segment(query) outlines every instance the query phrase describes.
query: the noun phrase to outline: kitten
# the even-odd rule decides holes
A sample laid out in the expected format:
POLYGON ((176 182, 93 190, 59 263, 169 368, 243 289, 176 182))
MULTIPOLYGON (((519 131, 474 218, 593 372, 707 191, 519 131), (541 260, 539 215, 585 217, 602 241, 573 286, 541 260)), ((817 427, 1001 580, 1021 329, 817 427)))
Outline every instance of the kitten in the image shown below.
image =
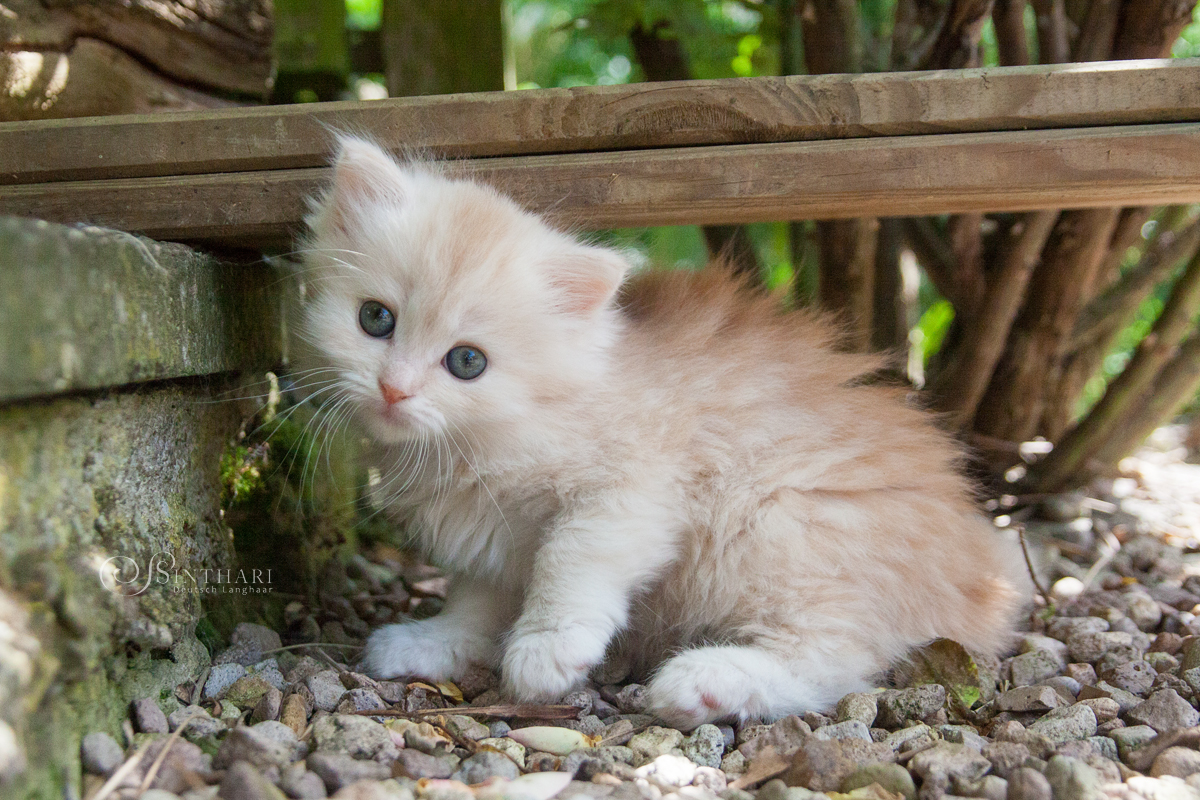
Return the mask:
POLYGON ((646 678, 652 712, 683 727, 727 717, 766 718, 828 708, 846 692, 869 689, 871 679, 912 648, 941 635, 990 653, 1006 644, 1018 599, 1009 550, 974 510, 951 440, 903 402, 901 390, 854 383, 880 364, 877 357, 834 352, 835 330, 804 312, 782 313, 775 300, 741 285, 723 270, 648 272, 626 279, 630 264, 619 252, 575 241, 486 186, 443 176, 428 166, 400 165, 370 142, 342 137, 331 189, 313 207, 307 265, 314 274, 305 330, 376 446, 377 500, 452 577, 445 610, 436 618, 382 627, 366 643, 365 670, 379 678, 453 679, 474 662, 500 667, 508 692, 528 702, 558 699, 617 650, 646 678))

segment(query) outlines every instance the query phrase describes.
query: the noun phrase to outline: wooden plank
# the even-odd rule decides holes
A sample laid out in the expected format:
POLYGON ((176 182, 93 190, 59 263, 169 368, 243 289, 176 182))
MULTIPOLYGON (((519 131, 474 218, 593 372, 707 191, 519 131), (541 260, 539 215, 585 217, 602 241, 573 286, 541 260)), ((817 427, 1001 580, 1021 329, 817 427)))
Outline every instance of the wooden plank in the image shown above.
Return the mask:
MULTIPOLYGON (((876 138, 822 142, 724 146, 487 159, 458 162, 455 169, 492 183, 531 209, 546 213, 561 224, 595 229, 627 226, 732 223, 791 219, 918 215, 959 212, 1200 202, 1200 122, 1144 126, 876 138)), ((259 244, 284 242, 300 229, 306 201, 328 178, 328 168, 0 187, 0 213, 33 216, 56 221, 84 221, 165 239, 259 244)))
POLYGON ((363 132, 396 150, 408 148, 456 158, 810 140, 894 135, 1200 121, 1200 58, 902 73, 739 79, 390 99, 366 103, 347 102, 0 124, 0 184, 317 167, 326 163, 333 129, 363 132))

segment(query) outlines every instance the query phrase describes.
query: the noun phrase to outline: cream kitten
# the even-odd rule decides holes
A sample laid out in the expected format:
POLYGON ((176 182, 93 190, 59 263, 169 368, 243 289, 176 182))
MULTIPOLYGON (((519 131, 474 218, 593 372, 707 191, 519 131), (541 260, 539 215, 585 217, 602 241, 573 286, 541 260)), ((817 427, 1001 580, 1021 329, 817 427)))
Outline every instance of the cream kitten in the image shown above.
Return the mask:
POLYGON ((630 266, 622 254, 565 236, 488 187, 396 162, 371 143, 343 137, 332 187, 310 216, 313 282, 306 329, 377 448, 373 462, 383 475, 376 498, 453 577, 445 610, 436 618, 380 628, 368 640, 364 666, 372 676, 452 679, 473 662, 500 667, 507 690, 523 701, 560 698, 617 648, 648 681, 651 710, 683 727, 725 717, 764 718, 827 708, 845 693, 870 687, 870 679, 914 647, 941 635, 992 653, 1005 644, 1018 598, 1008 551, 974 509, 952 443, 893 389, 855 384, 879 359, 831 350, 834 330, 805 313, 782 313, 773 299, 742 287, 722 270, 647 273, 625 280, 630 266))

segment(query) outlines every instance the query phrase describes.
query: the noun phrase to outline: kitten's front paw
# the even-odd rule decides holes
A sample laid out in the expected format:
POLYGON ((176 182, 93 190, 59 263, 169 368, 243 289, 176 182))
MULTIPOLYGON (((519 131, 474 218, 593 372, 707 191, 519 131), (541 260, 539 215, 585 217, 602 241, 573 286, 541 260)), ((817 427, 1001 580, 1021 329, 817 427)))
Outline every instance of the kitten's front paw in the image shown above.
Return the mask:
POLYGON ((363 672, 377 679, 389 679, 402 676, 417 676, 436 681, 458 677, 471 663, 494 664, 495 645, 483 637, 457 630, 436 618, 416 622, 389 625, 376 630, 367 640, 362 666, 363 672))
POLYGON ((647 686, 648 710, 673 726, 683 730, 690 730, 701 724, 732 716, 743 718, 756 715, 757 709, 751 710, 752 690, 749 676, 740 670, 731 666, 710 648, 701 648, 681 653, 667 661, 647 686))
POLYGON ((607 642, 584 626, 573 625, 551 630, 521 633, 519 626, 508 645, 503 661, 502 673, 506 689, 512 694, 525 701, 550 701, 561 697, 584 679, 591 668, 602 660, 607 642))

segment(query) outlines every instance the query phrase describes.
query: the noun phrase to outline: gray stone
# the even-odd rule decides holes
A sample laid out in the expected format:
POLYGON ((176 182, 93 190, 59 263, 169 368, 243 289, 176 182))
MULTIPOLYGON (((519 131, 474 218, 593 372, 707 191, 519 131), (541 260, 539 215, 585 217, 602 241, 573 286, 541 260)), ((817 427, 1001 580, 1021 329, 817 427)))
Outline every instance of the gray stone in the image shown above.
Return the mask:
POLYGON ((996 708, 1001 711, 1026 712, 1038 712, 1045 711, 1059 707, 1065 704, 1059 694, 1053 687, 1045 686, 1022 686, 999 694, 995 700, 996 708))
POLYGON ((1196 773, 1200 772, 1200 751, 1191 748, 1179 746, 1173 746, 1165 749, 1155 758, 1148 774, 1153 777, 1161 777, 1167 775, 1185 778, 1196 773))
POLYGON ((1044 736, 1054 743, 1059 744, 1068 741, 1086 738, 1095 735, 1097 727, 1096 717, 1092 709, 1086 705, 1076 704, 1070 706, 1053 709, 1040 719, 1028 726, 1027 732, 1044 736))
POLYGON ((937 785, 945 786, 952 779, 962 782, 975 782, 984 776, 991 768, 991 762, 979 752, 963 745, 940 743, 929 749, 918 753, 909 761, 909 768, 914 774, 937 785))
POLYGON ((1054 617, 1049 622, 1047 628, 1047 635, 1066 644, 1072 635, 1084 633, 1101 633, 1109 630, 1109 623, 1104 619, 1097 617, 1054 617))
POLYGON ((944 741, 965 745, 980 752, 989 742, 972 727, 965 725, 943 725, 938 727, 938 732, 944 741))
POLYGON ((634 766, 640 766, 653 760, 661 755, 675 753, 679 751, 685 739, 684 734, 677 730, 655 726, 652 726, 646 730, 632 737, 627 745, 635 755, 634 766))
POLYGON ((466 784, 479 784, 491 778, 497 777, 511 780, 519 776, 521 772, 517 765, 505 755, 497 752, 484 750, 474 754, 462 761, 457 771, 451 775, 452 779, 458 780, 466 784))
POLYGON ((1008 787, 1007 800, 1052 800, 1052 787, 1044 775, 1036 770, 1027 767, 1023 767, 1015 770, 1008 778, 1008 787))
POLYGON ((270 720, 278 720, 281 712, 282 700, 282 693, 278 689, 271 687, 254 707, 251 717, 251 722, 260 722, 270 720))
POLYGON ((1116 701, 1110 698, 1092 698, 1078 701, 1080 705, 1085 705, 1092 709, 1098 724, 1102 724, 1111 720, 1116 719, 1120 711, 1120 706, 1116 701))
POLYGON ((1172 689, 1163 689, 1153 693, 1149 698, 1126 714, 1127 721, 1149 726, 1160 733, 1172 731, 1181 728, 1195 727, 1200 721, 1200 713, 1172 689))
POLYGON ((272 368, 284 352, 279 297, 242 268, 229 266, 181 245, 165 244, 115 231, 91 228, 86 231, 29 219, 0 216, 0 259, 5 265, 0 282, 0 364, 0 401, 121 385, 147 380, 217 373, 257 367, 272 368))
POLYGON ((337 714, 320 718, 313 725, 313 738, 318 750, 341 752, 356 758, 390 762, 395 759, 398 751, 391 734, 383 725, 364 716, 337 714))
POLYGON ((339 701, 346 690, 341 683, 338 673, 334 670, 325 670, 305 679, 305 684, 312 694, 315 708, 325 711, 330 712, 335 710, 339 701))
POLYGON ((1081 760, 1062 756, 1054 756, 1049 760, 1045 773, 1045 777, 1051 787, 1055 800, 1096 800, 1101 796, 1100 791, 1102 783, 1101 777, 1097 770, 1081 760))
POLYGON ((1108 631, 1110 632, 1096 632, 1076 633, 1070 636, 1067 642, 1070 658, 1077 662, 1095 662, 1116 646, 1133 646, 1133 635, 1128 633, 1108 631))
POLYGON ((1151 727, 1144 725, 1138 725, 1115 729, 1107 735, 1116 742, 1120 758, 1128 764, 1130 755, 1157 737, 1157 732, 1151 727))
POLYGON ((564 758, 559 768, 561 771, 573 773, 578 780, 592 780, 597 774, 609 774, 624 780, 634 780, 636 776, 632 764, 635 756, 627 747, 602 747, 598 748, 580 748, 564 758))
POLYGON ((230 765, 221 781, 217 796, 223 800, 284 800, 284 794, 249 763, 239 761, 230 765))
POLYGON ((1092 736, 1083 741, 1088 742, 1097 753, 1104 758, 1114 761, 1119 760, 1119 752, 1115 741, 1107 736, 1092 736))
POLYGON ((644 686, 637 684, 629 684, 613 695, 612 701, 623 713, 643 713, 647 708, 646 690, 644 686))
POLYGON ((934 741, 934 732, 932 728, 922 723, 890 733, 883 741, 894 751, 906 751, 926 743, 934 741))
POLYGON ((1007 780, 1013 772, 1022 767, 1030 756, 1030 751, 1026 745, 1014 742, 990 742, 982 749, 981 754, 988 759, 992 766, 991 773, 1007 780))
POLYGON ((878 712, 878 693, 859 693, 846 694, 839 701, 836 708, 836 720, 841 723, 857 719, 869 727, 873 725, 878 712))
POLYGON ((869 742, 873 741, 868 728, 861 720, 849 720, 849 721, 837 723, 822 727, 813 733, 814 738, 823 740, 838 739, 849 739, 854 738, 869 742))
POLYGON ((470 717, 459 715, 448 715, 445 719, 445 726, 447 730, 467 740, 478 741, 487 738, 491 735, 489 727, 470 717))
POLYGON ((445 756, 434 756, 409 748, 404 748, 399 751, 395 761, 395 766, 406 776, 413 779, 428 778, 448 778, 456 771, 458 764, 457 758, 445 756))
POLYGON ((243 665, 236 663, 228 663, 213 666, 211 670, 203 692, 203 698, 208 699, 219 698, 223 697, 230 687, 246 674, 246 670, 243 665))
POLYGON ((526 751, 523 745, 516 741, 506 737, 488 737, 478 741, 479 746, 490 748, 503 753, 511 759, 521 768, 525 768, 525 759, 526 751))
POLYGON ((1126 616, 1134 622, 1140 630, 1149 632, 1155 630, 1162 620, 1162 611, 1155 599, 1148 594, 1138 590, 1132 590, 1124 593, 1126 616))
POLYGON ((172 732, 186 722, 187 726, 184 731, 183 736, 189 739, 197 739, 218 734, 227 728, 222 721, 213 718, 205 708, 193 705, 180 708, 170 714, 168 718, 168 726, 172 732))
POLYGON ((84 770, 88 773, 108 777, 124 760, 124 751, 109 734, 102 732, 92 732, 83 737, 80 748, 81 759, 84 770))
MULTIPOLYGON (((795 753, 805 741, 811 737, 812 733, 810 726, 797 716, 793 715, 779 720, 762 732, 739 745, 738 749, 746 759, 752 761, 763 748, 769 746, 782 756, 788 757, 795 753)), ((764 726, 747 726, 743 729, 749 732, 762 731, 764 726)))
POLYGON ((270 658, 254 664, 251 671, 264 680, 270 685, 281 692, 286 689, 288 684, 275 658, 270 658))
POLYGON ((1120 665, 1101 674, 1105 680, 1115 686, 1134 694, 1145 695, 1150 689, 1158 673, 1152 666, 1143 660, 1135 660, 1120 665))
POLYGON ((1121 714, 1125 713, 1143 702, 1142 698, 1127 691, 1111 685, 1105 681, 1098 681, 1094 686, 1085 686, 1079 696, 1079 700, 1098 698, 1108 698, 1117 702, 1121 714))
POLYGON ((132 713, 135 729, 143 733, 169 733, 168 722, 166 716, 156 702, 150 698, 143 698, 132 702, 132 713))
MULTIPOLYGON (((333 793, 344 787, 361 780, 381 780, 391 777, 391 767, 371 760, 358 760, 344 753, 324 752, 317 752, 308 756, 306 763, 309 770, 316 774, 323 782, 328 793, 333 793)), ((445 775, 450 775, 448 770, 445 775)))
POLYGON ((160 736, 149 743, 138 766, 130 773, 126 781, 135 786, 141 786, 152 766, 169 746, 169 750, 162 760, 155 778, 150 784, 150 788, 160 789, 178 794, 190 788, 192 779, 191 773, 206 773, 211 768, 213 760, 194 743, 183 740, 172 740, 168 737, 160 736))
POLYGON ((1065 659, 1057 654, 1046 649, 1038 649, 1013 657, 1009 662, 1012 685, 1019 687, 1036 684, 1057 674, 1065 665, 1065 659))
POLYGON ((282 770, 278 787, 295 800, 319 800, 327 796, 327 791, 324 783, 318 775, 306 769, 306 765, 302 763, 296 763, 282 770))
POLYGON ((891 763, 895 760, 895 753, 885 744, 852 739, 819 740, 809 739, 796 751, 790 766, 782 777, 787 786, 798 786, 820 792, 836 791, 843 780, 864 764, 879 762, 891 763))
MULTIPOLYGON (((224 769, 239 761, 246 762, 261 768, 272 766, 280 767, 285 766, 302 757, 306 750, 305 746, 299 743, 288 728, 288 732, 293 737, 291 742, 283 742, 272 732, 244 726, 239 726, 228 733, 222 742, 213 763, 215 769, 224 769)), ((280 723, 259 723, 279 725, 284 728, 280 723)))
POLYGON ((887 728, 895 728, 905 724, 909 720, 923 720, 937 712, 945 703, 946 689, 939 684, 927 684, 902 690, 888 690, 878 694, 878 713, 875 724, 887 728))
POLYGON ((848 792, 877 783, 887 791, 901 795, 908 800, 914 800, 917 791, 910 773, 902 765, 891 763, 874 763, 859 767, 842 780, 838 791, 848 792))
POLYGON ((719 768, 725 749, 725 736, 717 726, 710 724, 703 724, 696 728, 680 747, 681 753, 695 763, 705 767, 719 768))
POLYGON ((387 709, 386 705, 376 692, 369 689, 356 688, 347 691, 338 702, 338 711, 342 713, 351 713, 359 711, 370 711, 387 709))

